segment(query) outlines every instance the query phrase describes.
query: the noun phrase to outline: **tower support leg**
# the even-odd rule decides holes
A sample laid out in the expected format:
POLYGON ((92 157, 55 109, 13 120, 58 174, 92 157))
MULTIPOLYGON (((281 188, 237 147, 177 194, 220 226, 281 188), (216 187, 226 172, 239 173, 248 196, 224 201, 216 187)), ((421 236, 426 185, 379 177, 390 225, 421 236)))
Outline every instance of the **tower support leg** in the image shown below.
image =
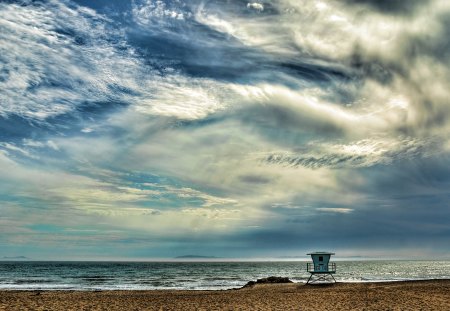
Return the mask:
POLYGON ((333 275, 331 274, 329 275, 333 278, 334 282, 335 284, 336 282, 336 281, 333 275))
POLYGON ((327 279, 327 276, 331 276, 333 283, 336 283, 336 281, 333 275, 330 273, 323 274, 323 273, 316 276, 315 275, 315 273, 311 273, 311 274, 306 284, 310 284, 314 283, 318 281, 329 281, 329 279, 327 279), (313 276, 315 276, 316 277, 314 279, 313 276))

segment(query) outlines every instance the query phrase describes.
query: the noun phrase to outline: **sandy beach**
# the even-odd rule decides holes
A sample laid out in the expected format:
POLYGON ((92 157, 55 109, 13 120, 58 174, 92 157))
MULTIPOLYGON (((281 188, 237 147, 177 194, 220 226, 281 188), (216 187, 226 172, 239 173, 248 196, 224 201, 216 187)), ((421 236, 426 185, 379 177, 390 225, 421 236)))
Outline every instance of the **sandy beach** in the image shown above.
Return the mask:
POLYGON ((160 290, 148 291, 0 291, 0 310, 135 310, 437 310, 441 311, 450 310, 450 280, 432 280, 430 281, 415 281, 372 283, 339 283, 331 285, 277 284, 264 284, 235 290, 213 291, 160 290))

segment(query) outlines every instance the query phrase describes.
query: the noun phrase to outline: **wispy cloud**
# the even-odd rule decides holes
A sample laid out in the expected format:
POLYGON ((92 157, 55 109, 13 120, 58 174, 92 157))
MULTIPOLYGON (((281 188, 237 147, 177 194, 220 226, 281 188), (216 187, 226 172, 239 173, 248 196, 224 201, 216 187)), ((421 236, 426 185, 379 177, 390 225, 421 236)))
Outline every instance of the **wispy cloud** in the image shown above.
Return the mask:
POLYGON ((87 103, 111 101, 111 87, 126 88, 126 83, 131 79, 120 68, 136 67, 136 63, 125 53, 119 53, 120 43, 112 45, 109 40, 114 39, 120 40, 120 36, 107 29, 105 18, 86 8, 67 6, 57 1, 50 1, 48 5, 38 4, 19 5, 3 3, 0 8, 1 20, 1 61, 3 65, 1 84, 2 84, 2 103, 0 113, 5 117, 14 114, 34 120, 43 120, 63 114, 75 112, 87 103))
POLYGON ((316 208, 316 210, 329 213, 338 213, 345 214, 350 213, 354 210, 353 209, 347 208, 316 208))

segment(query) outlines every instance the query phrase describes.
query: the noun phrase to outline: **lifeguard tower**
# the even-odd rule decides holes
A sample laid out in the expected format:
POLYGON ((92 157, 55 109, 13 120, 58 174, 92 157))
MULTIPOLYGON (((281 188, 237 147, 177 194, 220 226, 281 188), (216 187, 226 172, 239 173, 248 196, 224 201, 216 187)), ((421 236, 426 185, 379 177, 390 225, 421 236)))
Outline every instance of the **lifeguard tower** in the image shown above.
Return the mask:
POLYGON ((336 282, 333 276, 334 273, 336 273, 336 264, 330 262, 331 255, 335 255, 334 253, 326 252, 313 252, 306 255, 311 255, 313 263, 307 263, 307 271, 311 273, 311 274, 306 284, 313 283, 319 281, 329 281, 328 275, 329 277, 330 275, 335 284, 336 282), (313 276, 317 276, 314 280, 313 276))

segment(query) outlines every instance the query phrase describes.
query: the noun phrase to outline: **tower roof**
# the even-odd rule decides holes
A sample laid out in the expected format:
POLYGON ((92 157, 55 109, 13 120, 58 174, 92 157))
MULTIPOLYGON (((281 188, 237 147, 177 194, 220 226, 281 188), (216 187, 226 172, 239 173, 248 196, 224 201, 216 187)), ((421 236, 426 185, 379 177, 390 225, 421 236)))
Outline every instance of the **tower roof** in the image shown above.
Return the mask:
POLYGON ((319 251, 317 252, 313 252, 306 254, 309 255, 335 255, 335 253, 329 252, 319 251))

